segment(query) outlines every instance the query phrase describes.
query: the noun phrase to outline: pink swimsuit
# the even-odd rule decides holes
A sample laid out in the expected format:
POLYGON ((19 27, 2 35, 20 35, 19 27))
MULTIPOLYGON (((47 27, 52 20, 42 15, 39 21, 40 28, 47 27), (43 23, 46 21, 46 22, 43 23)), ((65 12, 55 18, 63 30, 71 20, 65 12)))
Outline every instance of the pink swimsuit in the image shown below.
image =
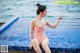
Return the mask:
POLYGON ((45 21, 42 27, 40 27, 35 24, 34 29, 34 39, 37 39, 40 44, 46 37, 45 30, 46 23, 45 21))

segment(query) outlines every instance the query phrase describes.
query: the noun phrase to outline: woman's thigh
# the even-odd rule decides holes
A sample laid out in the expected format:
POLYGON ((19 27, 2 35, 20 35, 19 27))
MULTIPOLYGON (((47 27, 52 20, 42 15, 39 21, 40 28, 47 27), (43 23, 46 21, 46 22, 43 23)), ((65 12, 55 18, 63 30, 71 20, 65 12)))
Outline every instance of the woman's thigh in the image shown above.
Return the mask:
POLYGON ((47 53, 51 53, 51 52, 48 46, 49 42, 48 38, 45 38, 42 43, 42 47, 45 51, 47 53))
POLYGON ((50 39, 46 38, 42 41, 43 44, 43 42, 47 44, 48 46, 49 42, 49 40, 50 39))
POLYGON ((36 41, 38 44, 39 46, 40 44, 40 42, 36 39, 35 38, 31 41, 34 42, 36 41))

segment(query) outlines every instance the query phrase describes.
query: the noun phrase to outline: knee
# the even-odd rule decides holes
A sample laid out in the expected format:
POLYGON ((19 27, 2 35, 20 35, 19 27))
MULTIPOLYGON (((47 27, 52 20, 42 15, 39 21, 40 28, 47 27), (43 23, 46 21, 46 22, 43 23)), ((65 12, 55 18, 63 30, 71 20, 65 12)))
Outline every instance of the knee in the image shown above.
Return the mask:
POLYGON ((46 39, 42 41, 42 44, 44 44, 48 45, 49 43, 49 41, 47 37, 46 39))
POLYGON ((48 44, 46 42, 42 42, 42 46, 46 45, 45 46, 48 44))
POLYGON ((32 43, 37 43, 37 41, 38 40, 34 39, 33 38, 32 43))

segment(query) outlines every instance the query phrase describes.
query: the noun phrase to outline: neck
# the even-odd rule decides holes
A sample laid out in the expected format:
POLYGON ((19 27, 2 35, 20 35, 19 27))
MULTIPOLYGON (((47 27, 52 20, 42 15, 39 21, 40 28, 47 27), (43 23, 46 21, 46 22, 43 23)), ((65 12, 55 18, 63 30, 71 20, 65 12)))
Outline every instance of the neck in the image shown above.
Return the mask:
POLYGON ((39 16, 38 14, 37 19, 42 20, 42 16, 40 14, 39 16))

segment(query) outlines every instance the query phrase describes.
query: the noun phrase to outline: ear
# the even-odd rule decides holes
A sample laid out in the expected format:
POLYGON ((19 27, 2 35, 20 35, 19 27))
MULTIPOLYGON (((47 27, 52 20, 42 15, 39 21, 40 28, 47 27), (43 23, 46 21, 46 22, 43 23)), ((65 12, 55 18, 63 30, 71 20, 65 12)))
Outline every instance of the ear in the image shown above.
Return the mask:
POLYGON ((42 15, 42 12, 39 13, 42 15))
POLYGON ((41 17, 43 13, 44 12, 40 12, 41 17))

